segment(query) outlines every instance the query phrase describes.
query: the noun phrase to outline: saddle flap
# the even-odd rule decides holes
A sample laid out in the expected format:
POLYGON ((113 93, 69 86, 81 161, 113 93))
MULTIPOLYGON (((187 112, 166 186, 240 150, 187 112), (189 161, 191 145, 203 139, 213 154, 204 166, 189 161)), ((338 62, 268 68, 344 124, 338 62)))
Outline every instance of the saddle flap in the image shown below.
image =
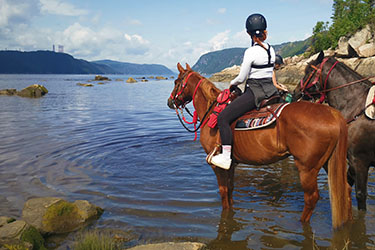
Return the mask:
POLYGON ((371 119, 375 119, 375 86, 372 86, 369 91, 367 96, 366 101, 365 108, 366 106, 365 112, 366 116, 371 119))

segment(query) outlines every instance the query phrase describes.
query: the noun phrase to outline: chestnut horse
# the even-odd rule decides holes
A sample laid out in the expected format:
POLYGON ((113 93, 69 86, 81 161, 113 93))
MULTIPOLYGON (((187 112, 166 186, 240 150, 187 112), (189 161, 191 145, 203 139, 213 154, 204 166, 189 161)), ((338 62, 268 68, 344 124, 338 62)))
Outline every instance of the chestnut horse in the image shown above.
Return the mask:
MULTIPOLYGON (((309 221, 319 197, 317 182, 318 173, 323 165, 328 161, 328 178, 332 215, 332 228, 338 228, 352 218, 350 193, 351 189, 346 180, 347 129, 345 120, 340 112, 330 107, 308 102, 297 102, 286 106, 277 121, 278 126, 274 125, 256 130, 235 131, 233 135, 233 158, 236 163, 241 163, 257 165, 264 165, 272 163, 292 155, 296 166, 299 172, 300 181, 304 192, 304 207, 301 218, 302 223, 309 221)), ((212 111, 210 109, 221 91, 211 82, 192 70, 187 63, 185 69, 178 63, 179 76, 175 81, 175 85, 168 100, 168 106, 172 109, 185 106, 188 102, 193 101, 199 120, 204 123, 203 118, 212 111)), ((234 186, 234 177, 235 163, 228 171, 211 165, 217 178, 223 210, 231 209, 233 205, 233 199, 232 194, 234 186)), ((217 128, 213 129, 203 124, 200 134, 200 142, 207 154, 215 150, 219 141, 219 133, 217 128)))
POLYGON ((372 84, 368 79, 360 75, 343 63, 339 62, 334 57, 325 57, 322 51, 316 60, 312 61, 305 69, 305 76, 301 81, 294 91, 294 97, 298 99, 303 96, 309 98, 320 97, 320 102, 326 101, 330 106, 339 110, 348 121, 348 160, 349 164, 348 181, 351 186, 355 183, 357 204, 359 210, 366 210, 367 185, 368 179, 368 173, 370 166, 375 166, 375 120, 368 119, 364 114, 366 97, 372 84))

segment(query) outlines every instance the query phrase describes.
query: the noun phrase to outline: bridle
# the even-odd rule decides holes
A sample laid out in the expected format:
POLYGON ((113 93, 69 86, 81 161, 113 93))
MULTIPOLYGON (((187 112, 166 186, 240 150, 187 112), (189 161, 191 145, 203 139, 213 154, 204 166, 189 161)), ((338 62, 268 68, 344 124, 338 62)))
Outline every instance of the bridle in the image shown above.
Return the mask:
POLYGON ((195 72, 189 72, 189 71, 184 73, 182 77, 175 80, 175 83, 180 82, 180 89, 175 91, 176 93, 174 96, 172 92, 170 97, 172 101, 177 115, 180 122, 187 131, 195 133, 195 135, 194 142, 197 138, 197 132, 200 128, 200 127, 205 125, 206 124, 208 120, 205 120, 205 119, 213 106, 216 102, 216 101, 213 102, 208 109, 203 117, 201 122, 200 123, 197 128, 198 116, 195 104, 195 96, 199 87, 205 78, 203 77, 200 79, 196 86, 191 100, 184 100, 184 97, 182 95, 187 85, 189 79, 193 74, 195 72), (188 122, 183 114, 183 109, 187 109, 186 110, 193 118, 192 122, 188 122), (192 99, 193 103, 194 111, 193 116, 187 107, 186 106, 187 104, 191 102, 192 99), (183 121, 188 124, 194 124, 194 130, 189 129, 183 122, 183 121), (181 105, 177 105, 175 101, 178 100, 182 102, 182 104, 181 105), (181 116, 180 117, 179 110, 181 114, 181 116), (184 82, 184 80, 185 76, 186 78, 184 82), (182 120, 181 118, 182 115, 182 120))
MULTIPOLYGON (((318 66, 310 65, 314 70, 310 74, 305 82, 301 79, 300 83, 301 93, 310 97, 308 98, 314 99, 313 95, 320 94, 320 98, 318 102, 320 104, 324 102, 326 98, 326 93, 335 90, 349 86, 358 83, 365 81, 373 77, 373 76, 366 77, 364 78, 347 83, 331 88, 327 89, 327 84, 330 74, 335 67, 338 63, 340 62, 336 60, 329 70, 323 85, 322 69, 325 63, 328 61, 329 57, 326 57, 318 66), (314 86, 318 90, 312 93, 307 90, 314 86), (316 87, 316 85, 318 82, 322 85, 322 90, 319 90, 319 87, 316 87), (309 82, 315 74, 315 78, 310 84, 309 82)), ((367 107, 366 107, 352 118, 347 120, 348 124, 349 123, 355 120, 364 112, 367 107)), ((374 101, 369 105, 375 104, 375 96, 374 101)), ((375 82, 371 83, 375 85, 375 82)))
POLYGON ((182 93, 183 93, 187 84, 187 82, 190 77, 193 73, 194 72, 186 72, 182 77, 175 80, 175 82, 176 84, 178 80, 180 81, 180 85, 178 86, 181 86, 179 91, 177 92, 177 89, 176 90, 177 93, 174 96, 173 96, 172 92, 170 98, 172 99, 173 103, 175 106, 175 108, 179 108, 178 107, 175 102, 175 100, 179 100, 183 102, 182 107, 184 107, 191 101, 184 101, 183 96, 182 98, 182 93), (182 80, 186 77, 185 81, 182 80), (187 78, 186 76, 187 74, 187 78), (180 98, 182 99, 179 99, 180 98))
POLYGON ((324 64, 328 61, 328 57, 324 59, 323 60, 318 66, 310 65, 314 70, 310 73, 306 81, 304 82, 302 78, 300 84, 302 94, 309 96, 312 100, 313 98, 314 100, 313 95, 317 94, 321 95, 319 100, 318 103, 323 103, 326 98, 326 93, 334 89, 326 89, 327 84, 329 76, 333 69, 339 62, 340 61, 337 61, 333 64, 328 73, 325 80, 323 86, 322 84, 323 80, 322 71, 324 64), (313 86, 318 90, 314 92, 312 92, 306 91, 309 89, 313 87, 313 86), (315 87, 318 82, 320 83, 323 89, 319 91, 319 87, 315 87), (310 83, 309 83, 312 78, 315 74, 315 76, 314 80, 310 83))

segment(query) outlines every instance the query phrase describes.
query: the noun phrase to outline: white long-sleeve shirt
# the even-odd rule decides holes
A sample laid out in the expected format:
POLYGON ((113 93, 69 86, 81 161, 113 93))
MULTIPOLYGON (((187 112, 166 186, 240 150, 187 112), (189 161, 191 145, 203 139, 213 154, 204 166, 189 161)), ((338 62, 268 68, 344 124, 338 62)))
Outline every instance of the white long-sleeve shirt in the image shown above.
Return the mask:
MULTIPOLYGON (((268 53, 265 49, 258 45, 254 44, 254 45, 250 47, 245 51, 242 64, 241 66, 239 75, 234 79, 230 83, 230 85, 237 85, 244 82, 249 78, 259 79, 264 78, 272 78, 273 71, 273 67, 261 68, 253 68, 252 65, 265 65, 269 63, 268 53)), ((275 52, 272 46, 270 49, 271 58, 270 62, 272 65, 275 61, 275 52)), ((264 43, 263 45, 268 49, 268 44, 264 43)))

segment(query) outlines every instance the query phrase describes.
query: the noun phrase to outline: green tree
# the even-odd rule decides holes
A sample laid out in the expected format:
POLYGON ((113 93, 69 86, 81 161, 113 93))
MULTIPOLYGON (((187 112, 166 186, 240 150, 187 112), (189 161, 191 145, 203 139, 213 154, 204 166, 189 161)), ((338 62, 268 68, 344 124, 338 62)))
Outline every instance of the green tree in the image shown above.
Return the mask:
POLYGON ((313 30, 313 38, 312 53, 332 47, 333 48, 337 47, 338 41, 342 36, 349 36, 353 34, 358 30, 369 24, 373 27, 375 27, 375 0, 333 0, 333 8, 332 23, 330 27, 329 27, 328 23, 320 22, 317 23, 313 30))
POLYGON ((312 49, 311 53, 313 54, 318 52, 322 50, 328 49, 331 45, 331 40, 328 31, 329 27, 329 23, 327 21, 326 23, 321 21, 317 22, 317 23, 313 29, 313 34, 312 49))

